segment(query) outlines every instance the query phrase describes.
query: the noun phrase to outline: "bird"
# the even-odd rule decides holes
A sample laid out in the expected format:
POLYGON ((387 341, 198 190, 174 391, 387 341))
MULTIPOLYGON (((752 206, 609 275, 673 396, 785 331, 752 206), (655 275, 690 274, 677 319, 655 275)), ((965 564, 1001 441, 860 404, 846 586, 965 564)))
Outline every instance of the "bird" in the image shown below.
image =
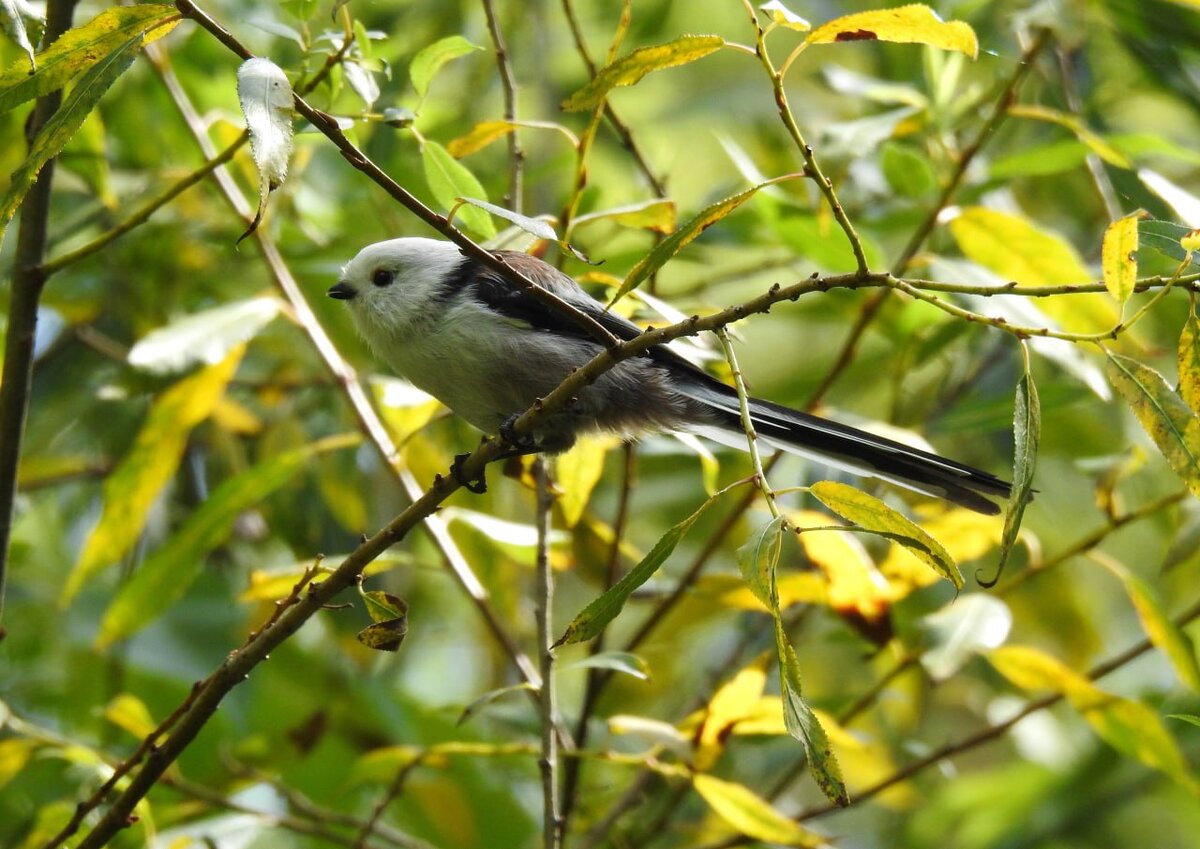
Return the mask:
MULTIPOLYGON (((481 432, 501 435, 512 447, 505 456, 534 453, 559 454, 569 449, 581 435, 605 431, 629 439, 651 432, 685 431, 746 450, 738 392, 663 344, 652 347, 642 355, 619 362, 579 392, 573 402, 542 417, 529 433, 517 435, 511 427, 518 416, 604 349, 573 317, 525 291, 497 270, 446 240, 405 236, 368 245, 344 266, 337 282, 326 294, 347 304, 352 321, 375 355, 402 377, 434 397, 481 432)), ((816 459, 856 475, 877 478, 990 516, 1001 510, 990 498, 1008 498, 1011 485, 988 472, 828 419, 751 397, 747 406, 757 437, 780 450, 816 459)), ((643 330, 589 295, 574 279, 533 255, 498 249, 493 256, 594 321, 619 340, 631 340, 643 330)), ((456 459, 454 475, 472 491, 485 491, 486 481, 460 478, 463 455, 456 459)))

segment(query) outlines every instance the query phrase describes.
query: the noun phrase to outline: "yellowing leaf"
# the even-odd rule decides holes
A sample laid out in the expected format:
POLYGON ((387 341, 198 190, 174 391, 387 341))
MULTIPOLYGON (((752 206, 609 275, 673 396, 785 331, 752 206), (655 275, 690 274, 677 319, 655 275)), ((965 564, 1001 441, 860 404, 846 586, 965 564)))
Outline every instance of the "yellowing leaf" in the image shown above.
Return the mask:
POLYGON ((567 128, 558 123, 539 121, 523 121, 489 120, 478 123, 468 133, 453 140, 446 145, 448 152, 454 157, 460 159, 481 150, 519 128, 547 129, 555 131, 564 136, 573 147, 578 145, 578 138, 567 128))
POLYGON ((961 573, 949 554, 935 539, 909 520, 879 500, 848 485, 830 481, 819 481, 811 487, 810 492, 827 507, 844 518, 865 529, 895 540, 961 590, 963 583, 961 573))
POLYGON ((1098 735, 1117 750, 1167 774, 1193 793, 1200 793, 1200 785, 1192 774, 1174 739, 1166 729, 1157 713, 1144 704, 1109 694, 1056 659, 1036 649, 1020 646, 1008 646, 991 651, 987 657, 996 669, 1018 687, 1031 690, 1049 689, 1064 696, 1094 729, 1098 735))
POLYGON ((554 477, 562 492, 557 501, 567 527, 572 529, 582 517, 593 490, 602 477, 606 452, 617 442, 612 437, 583 437, 578 440, 570 450, 556 458, 554 477))
POLYGON ((1177 360, 1181 396, 1187 403, 1193 412, 1200 415, 1200 324, 1195 313, 1189 309, 1189 313, 1180 337, 1177 360))
POLYGON ((806 38, 807 43, 827 43, 869 40, 877 40, 901 43, 918 43, 942 49, 961 52, 973 59, 978 55, 978 42, 972 27, 961 21, 943 22, 929 6, 912 4, 901 7, 857 13, 838 18, 814 29, 806 38))
POLYGON ((704 714, 704 719, 696 738, 697 742, 694 766, 697 771, 704 772, 710 770, 715 764, 724 748, 724 741, 736 724, 751 715, 758 705, 766 683, 766 666, 769 659, 768 655, 761 655, 718 689, 709 702, 704 714))
POLYGON ((811 24, 806 20, 789 9, 779 0, 771 0, 759 7, 760 11, 767 13, 774 24, 798 31, 807 31, 811 29, 811 24))
POLYGON ((805 829, 775 809, 765 800, 743 785, 718 779, 708 775, 698 774, 693 777, 693 785, 698 793, 718 816, 739 832, 749 837, 775 844, 799 847, 818 847, 827 845, 821 837, 805 829))
POLYGON ((1102 267, 1104 283, 1108 291, 1119 303, 1123 303, 1132 295, 1137 276, 1137 263, 1135 254, 1138 248, 1138 223, 1140 214, 1136 213, 1121 218, 1109 225, 1104 234, 1102 250, 1102 267))
MULTIPOLYGON (((822 530, 799 533, 798 538, 809 560, 821 570, 828 582, 827 603, 839 613, 852 613, 869 623, 874 623, 886 618, 891 602, 894 598, 892 589, 874 563, 860 541, 852 533, 822 530)), ((798 528, 831 525, 828 515, 815 511, 797 511, 789 516, 798 528)), ((784 591, 781 578, 780 591, 782 608, 784 591)))
POLYGON ((570 112, 596 108, 613 88, 633 85, 652 71, 682 65, 704 57, 721 48, 726 41, 718 35, 688 35, 663 44, 640 48, 599 70, 590 82, 562 103, 562 108, 570 112))
POLYGON ((441 406, 436 399, 404 381, 392 377, 375 376, 370 379, 370 386, 377 402, 380 414, 393 440, 401 446, 414 434, 429 423, 441 406))
POLYGON ((143 701, 130 693, 123 693, 114 697, 104 708, 104 717, 110 722, 137 738, 146 738, 157 726, 143 701))
POLYGON ((1200 417, 1190 409, 1180 396, 1172 391, 1158 372, 1132 359, 1109 353, 1106 372, 1110 381, 1133 410, 1135 415, 1174 471, 1178 474, 1193 494, 1200 497, 1200 417))
POLYGON ((87 23, 69 30, 36 57, 37 71, 31 74, 28 60, 17 60, 0 77, 0 112, 65 86, 71 79, 78 76, 136 36, 142 35, 142 45, 147 44, 169 33, 181 18, 176 7, 168 4, 141 4, 105 9, 87 23))
POLYGON ((598 221, 610 221, 625 227, 646 229, 668 235, 676 229, 676 207, 673 201, 661 199, 653 199, 643 202, 589 213, 574 218, 573 228, 598 221))
MULTIPOLYGON (((982 207, 965 207, 949 224, 950 232, 964 255, 1006 280, 1032 286, 1047 286, 1091 282, 1094 278, 1072 245, 1057 235, 1040 229, 1024 217, 982 207)), ((1038 307, 1060 322, 1065 329, 1076 332, 1101 332, 1111 329, 1118 317, 1112 301, 1098 293, 1073 296, 1068 304, 1062 304, 1063 299, 1049 299, 1038 307)))
MULTIPOLYGON (((919 521, 922 528, 940 542, 956 563, 968 562, 979 558, 998 545, 1001 539, 1002 521, 999 516, 991 516, 960 508, 942 509, 938 507, 939 512, 928 516, 919 514, 919 521)), ((887 555, 879 565, 879 570, 888 580, 897 598, 903 597, 913 590, 936 583, 937 577, 899 545, 895 544, 890 547, 887 555)))
POLYGON ((1197 659, 1196 649, 1190 637, 1172 621, 1166 613, 1158 594, 1151 585, 1115 561, 1105 561, 1105 565, 1120 579, 1136 610, 1142 626, 1150 640, 1170 661, 1182 683, 1196 692, 1200 692, 1200 663, 1197 659))
POLYGON ((244 346, 238 346, 219 364, 205 368, 170 387, 153 404, 130 450, 105 481, 103 488, 104 507, 99 521, 88 536, 64 589, 62 603, 67 604, 83 584, 101 570, 123 556, 139 537, 151 505, 177 470, 190 430, 210 415, 241 360, 244 346))
POLYGON ((1036 104, 1015 104, 1008 109, 1009 116, 1030 118, 1055 123, 1069 130, 1094 153, 1109 164, 1119 168, 1128 169, 1133 167, 1128 158, 1097 134, 1085 126, 1077 116, 1036 104))
POLYGON ((0 790, 22 771, 36 750, 42 745, 40 741, 26 738, 11 738, 0 740, 0 790))
MULTIPOLYGON (((447 212, 458 205, 458 198, 465 197, 486 200, 486 192, 476 177, 461 163, 450 155, 442 145, 427 139, 421 147, 422 159, 427 182, 434 197, 447 212)), ((477 207, 468 205, 458 209, 458 216, 466 227, 485 240, 496 236, 495 227, 487 213, 477 207)))

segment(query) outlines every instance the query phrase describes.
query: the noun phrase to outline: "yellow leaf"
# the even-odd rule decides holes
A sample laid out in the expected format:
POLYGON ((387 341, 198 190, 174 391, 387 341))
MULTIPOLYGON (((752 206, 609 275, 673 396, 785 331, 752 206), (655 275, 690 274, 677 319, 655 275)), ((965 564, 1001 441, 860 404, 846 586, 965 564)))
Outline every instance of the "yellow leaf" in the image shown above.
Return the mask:
POLYGON ((698 774, 693 777, 693 785, 698 793, 718 816, 741 833, 756 839, 775 844, 799 847, 817 847, 827 845, 821 837, 805 829, 775 809, 765 800, 743 785, 718 779, 708 775, 698 774))
POLYGON ((1166 613, 1158 594, 1150 584, 1131 572, 1117 561, 1106 558, 1103 562, 1122 582, 1138 615, 1143 628, 1151 642, 1170 660, 1181 682, 1194 691, 1200 692, 1200 669, 1194 644, 1188 634, 1178 627, 1166 613))
POLYGON ((437 400, 406 382, 398 379, 378 376, 371 379, 370 384, 376 399, 381 417, 397 445, 401 446, 414 434, 426 425, 440 408, 440 404, 437 400))
MULTIPOLYGON (((1057 235, 1040 229, 1025 217, 975 206, 964 208, 949 224, 950 231, 964 255, 1006 280, 1030 286, 1048 286, 1091 282, 1094 278, 1072 245, 1057 235)), ((1073 296, 1069 299, 1048 299, 1037 306, 1071 332, 1102 332, 1111 329, 1118 317, 1112 301, 1098 293, 1073 296)))
POLYGON ((640 48, 601 69, 589 83, 562 103, 562 108, 567 111, 578 111, 596 107, 613 88, 633 85, 652 71, 682 65, 704 57, 720 49, 725 43, 722 37, 714 35, 687 35, 667 43, 640 48))
POLYGON ((1102 267, 1104 283, 1108 291, 1119 303, 1123 303, 1132 295, 1137 276, 1137 263, 1135 253, 1138 248, 1138 223, 1141 213, 1135 213, 1123 217, 1110 224, 1104 234, 1102 249, 1102 267))
POLYGON ((156 726, 146 705, 137 697, 128 693, 123 693, 114 697, 105 707, 103 713, 105 719, 136 737, 145 738, 154 730, 156 726))
POLYGON ((37 740, 22 738, 0 739, 0 787, 1 789, 21 772, 41 743, 37 740))
POLYGON ((483 149, 495 141, 514 131, 518 125, 513 122, 502 120, 490 120, 478 123, 468 133, 453 140, 447 146, 448 151, 454 158, 461 158, 483 149))
POLYGON ((1114 748, 1152 768, 1160 770, 1194 793, 1200 793, 1200 785, 1192 774, 1174 739, 1163 725, 1158 714, 1145 704, 1109 694, 1056 659, 1036 649, 1022 646, 1005 646, 988 653, 988 659, 998 671, 1018 687, 1031 690, 1048 689, 1064 696, 1092 727, 1097 734, 1114 748))
POLYGON ((155 400, 130 450, 104 482, 102 516, 88 537, 63 592, 62 603, 67 604, 87 580, 124 555, 132 546, 142 531, 148 512, 161 491, 175 474, 191 430, 210 415, 235 372, 243 354, 244 345, 239 345, 220 363, 203 369, 171 386, 155 400))
POLYGON ((797 31, 807 31, 811 29, 811 24, 806 20, 789 9, 779 0, 771 0, 759 7, 760 11, 767 13, 774 24, 797 31))
POLYGON ((240 435, 258 435, 263 429, 263 424, 260 418, 242 404, 228 397, 223 397, 217 403, 212 413, 213 419, 219 426, 233 433, 240 435))
POLYGON ((912 4, 901 7, 857 13, 841 17, 822 25, 811 32, 805 40, 809 43, 827 43, 868 40, 877 40, 901 43, 918 43, 942 49, 961 52, 974 59, 978 54, 978 42, 972 27, 961 21, 943 22, 931 8, 922 4, 912 4))
POLYGON ((556 458, 554 470, 555 481, 562 490, 558 503, 568 528, 573 528, 582 518, 593 490, 603 475, 605 457, 608 450, 619 442, 614 437, 593 437, 587 436, 579 439, 570 450, 556 458))
MULTIPOLYGON (((1003 527, 1003 517, 985 515, 962 508, 938 509, 935 514, 928 510, 918 514, 919 525, 941 543, 955 562, 966 563, 979 558, 999 545, 1003 527)), ((895 601, 913 591, 936 582, 937 578, 905 549, 893 543, 878 569, 891 583, 895 601)))
POLYGON ((1180 244, 1183 249, 1188 252, 1194 252, 1200 249, 1200 229, 1193 229, 1180 239, 1180 244))
POLYGON ((1190 310, 1180 338, 1177 354, 1180 394, 1194 413, 1200 415, 1200 322, 1194 312, 1190 310))
MULTIPOLYGON (((873 624, 886 616, 895 597, 885 578, 877 568, 862 544, 852 533, 837 531, 814 531, 799 534, 799 540, 809 560, 818 567, 828 580, 827 603, 840 613, 851 612, 873 624)), ((815 511, 797 511, 788 516, 796 527, 831 525, 828 515, 815 511)))
POLYGON ((697 750, 693 765, 698 771, 707 771, 715 764, 724 748, 724 740, 736 724, 750 715, 757 706, 765 686, 768 655, 764 654, 736 674, 733 678, 717 690, 708 704, 703 723, 697 736, 697 750))

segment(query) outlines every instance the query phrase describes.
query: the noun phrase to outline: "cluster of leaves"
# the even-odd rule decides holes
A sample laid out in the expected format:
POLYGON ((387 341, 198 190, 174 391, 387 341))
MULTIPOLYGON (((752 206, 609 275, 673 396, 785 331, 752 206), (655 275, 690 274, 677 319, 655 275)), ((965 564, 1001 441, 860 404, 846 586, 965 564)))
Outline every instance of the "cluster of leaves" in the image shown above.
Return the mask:
MULTIPOLYGON (((288 86, 331 115, 339 131, 419 199, 488 245, 537 249, 626 313, 661 327, 817 274, 811 295, 739 326, 756 393, 801 407, 814 398, 991 469, 1013 464, 1014 496, 1003 520, 832 480, 750 496, 756 465, 683 438, 617 450, 614 440, 585 440, 559 460, 550 558, 559 583, 557 670, 564 724, 587 746, 563 763, 570 843, 693 845, 724 841, 813 846, 825 841, 802 820, 847 803, 877 806, 878 821, 846 824, 860 843, 937 845, 957 833, 981 847, 1002 844, 1038 818, 1054 841, 1102 798, 1138 796, 1138 812, 1178 826, 1163 841, 1198 846, 1193 768, 1200 670, 1189 634, 1200 545, 1200 325, 1194 311, 1198 156, 1182 142, 1200 120, 1200 97, 1180 68, 1193 58, 1181 32, 1200 30, 1193 2, 1070 3, 1064 16, 992 0, 948 22, 923 5, 840 13, 814 27, 787 5, 626 3, 620 16, 566 2, 549 35, 528 15, 499 15, 520 95, 507 115, 483 2, 379 4, 288 0, 252 11, 216 1, 208 11, 266 59, 241 60, 173 5, 108 7, 35 53, 18 3, 3 4, 15 36, 0 76, 5 228, 45 162, 57 156, 51 253, 20 486, 0 691, 0 841, 31 847, 50 843, 131 747, 126 734, 143 740, 276 602, 326 574, 317 553, 349 551, 477 438, 427 397, 390 377, 368 377, 373 412, 336 350, 370 372, 371 357, 320 293, 363 242, 426 230, 301 121, 293 141, 288 86), (1010 739, 953 782, 922 770, 1012 731, 1010 739), (24 150, 22 108, 58 89, 64 104, 24 150), (1103 689, 1093 679, 1150 648, 1167 661, 1103 689), (902 291, 872 306, 833 283, 902 291), (987 593, 966 586, 968 565, 995 576, 987 593), (1113 665, 1095 665, 1142 634, 1146 641, 1113 665), (791 789, 801 751, 816 782, 791 789), (863 316, 864 335, 846 347, 844 332, 863 316), (232 247, 257 227, 255 251, 232 247)), ((458 493, 420 535, 366 567, 368 590, 316 618, 261 666, 136 810, 137 824, 117 841, 226 844, 287 830, 297 845, 527 845, 538 830, 526 798, 537 782, 538 722, 519 647, 532 644, 533 499, 520 468, 483 498, 458 493)), ((1112 805, 1087 826, 1124 843, 1143 837, 1112 805)), ((786 459, 769 467, 770 483, 813 480, 817 471, 786 459)))

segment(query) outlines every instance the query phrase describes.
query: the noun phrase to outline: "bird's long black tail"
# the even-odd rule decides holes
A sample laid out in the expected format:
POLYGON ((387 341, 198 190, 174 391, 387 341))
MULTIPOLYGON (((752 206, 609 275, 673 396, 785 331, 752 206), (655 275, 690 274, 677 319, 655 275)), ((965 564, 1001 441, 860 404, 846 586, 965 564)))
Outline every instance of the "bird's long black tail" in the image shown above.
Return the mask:
MULTIPOLYGON (((919 492, 943 499, 984 514, 996 515, 1001 509, 985 496, 1007 498, 1010 493, 1010 484, 988 473, 943 457, 841 424, 766 401, 751 399, 749 407, 752 421, 758 436, 777 448, 793 453, 813 457, 856 474, 876 477, 919 492)), ((724 444, 745 449, 738 399, 733 390, 715 381, 711 385, 705 382, 692 397, 704 402, 712 414, 712 423, 697 425, 696 431, 724 444)))

